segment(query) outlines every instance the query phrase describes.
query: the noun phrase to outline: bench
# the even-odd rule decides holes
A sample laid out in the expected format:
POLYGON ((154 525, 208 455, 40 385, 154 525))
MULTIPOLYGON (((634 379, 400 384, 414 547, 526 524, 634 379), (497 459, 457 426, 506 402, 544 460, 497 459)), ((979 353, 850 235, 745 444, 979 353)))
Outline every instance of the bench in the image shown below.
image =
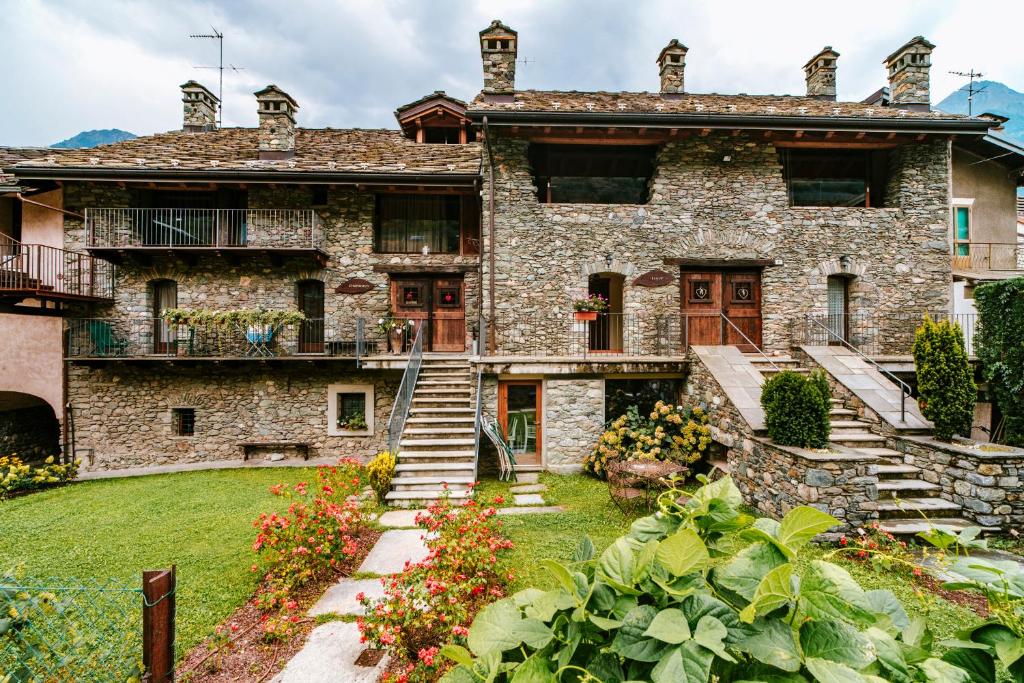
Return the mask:
POLYGON ((243 460, 247 460, 252 449, 259 448, 293 448, 303 454, 304 460, 308 460, 310 444, 306 442, 288 441, 251 441, 247 442, 239 442, 235 444, 241 448, 243 456, 243 460))

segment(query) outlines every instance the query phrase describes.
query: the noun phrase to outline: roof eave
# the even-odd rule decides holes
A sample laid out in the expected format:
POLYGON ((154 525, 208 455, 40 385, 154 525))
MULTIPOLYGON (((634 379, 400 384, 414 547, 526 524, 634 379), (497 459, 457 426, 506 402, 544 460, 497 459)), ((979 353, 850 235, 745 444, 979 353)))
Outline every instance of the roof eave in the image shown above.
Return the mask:
POLYGON ((54 167, 17 167, 17 176, 22 179, 79 180, 115 180, 167 182, 187 180, 222 182, 236 180, 255 183, 372 184, 434 185, 445 186, 475 184, 480 177, 478 173, 451 172, 425 173, 360 173, 338 172, 250 172, 225 169, 221 171, 106 168, 54 167))

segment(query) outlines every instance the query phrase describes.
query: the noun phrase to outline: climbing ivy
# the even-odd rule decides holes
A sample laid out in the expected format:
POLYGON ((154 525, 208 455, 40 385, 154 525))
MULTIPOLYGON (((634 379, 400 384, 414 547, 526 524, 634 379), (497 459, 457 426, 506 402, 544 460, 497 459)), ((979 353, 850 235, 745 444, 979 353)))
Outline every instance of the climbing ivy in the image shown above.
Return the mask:
POLYGON ((983 377, 1003 416, 1003 443, 1024 447, 1024 277, 1012 279, 980 285, 975 291, 975 304, 979 314, 979 319, 974 339, 975 352, 981 363, 983 377))

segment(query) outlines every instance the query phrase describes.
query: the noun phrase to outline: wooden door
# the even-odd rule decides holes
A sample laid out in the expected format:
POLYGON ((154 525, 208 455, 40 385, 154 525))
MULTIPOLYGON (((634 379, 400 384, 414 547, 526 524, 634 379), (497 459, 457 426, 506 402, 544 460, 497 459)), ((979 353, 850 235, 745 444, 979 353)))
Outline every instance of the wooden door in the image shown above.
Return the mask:
POLYGON ((415 339, 415 335, 422 326, 426 325, 424 344, 424 351, 430 351, 430 299, 432 295, 432 280, 427 278, 392 279, 392 307, 397 321, 406 331, 406 351, 415 339), (409 320, 413 321, 413 326, 408 324, 409 320))
POLYGON ((431 350, 446 352, 463 352, 466 348, 466 328, 464 296, 464 282, 462 278, 438 278, 433 281, 431 305, 431 350))
POLYGON ((685 272, 681 274, 682 341, 683 345, 722 345, 722 272, 685 272))
POLYGON ((177 283, 172 280, 157 280, 152 283, 153 321, 154 327, 154 354, 169 354, 175 352, 176 342, 176 327, 165 322, 162 315, 165 310, 177 308, 177 283))
POLYGON ((745 352, 754 352, 762 346, 761 313, 761 289, 759 272, 726 272, 723 276, 723 290, 722 294, 723 310, 731 325, 724 321, 723 337, 725 345, 735 345, 745 352))
POLYGON ((515 456, 517 465, 541 465, 543 420, 542 407, 542 380, 518 380, 512 381, 500 380, 498 391, 498 420, 515 456))

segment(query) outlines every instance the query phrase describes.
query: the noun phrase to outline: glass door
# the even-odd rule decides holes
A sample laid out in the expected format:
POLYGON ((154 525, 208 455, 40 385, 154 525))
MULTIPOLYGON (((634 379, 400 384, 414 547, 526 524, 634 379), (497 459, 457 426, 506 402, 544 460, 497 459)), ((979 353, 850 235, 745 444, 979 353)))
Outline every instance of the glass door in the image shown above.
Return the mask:
POLYGON ((167 354, 175 352, 176 331, 175 327, 166 323, 162 316, 165 310, 177 308, 177 286, 174 280, 159 280, 152 283, 153 316, 154 326, 154 353, 161 354, 167 354))
POLYGON ((499 381, 498 418, 518 465, 540 465, 542 449, 542 380, 499 381))
POLYGON ((848 333, 848 317, 847 304, 848 300, 847 279, 840 276, 828 276, 827 285, 828 328, 831 333, 828 340, 829 345, 841 344, 840 340, 847 341, 848 333))

